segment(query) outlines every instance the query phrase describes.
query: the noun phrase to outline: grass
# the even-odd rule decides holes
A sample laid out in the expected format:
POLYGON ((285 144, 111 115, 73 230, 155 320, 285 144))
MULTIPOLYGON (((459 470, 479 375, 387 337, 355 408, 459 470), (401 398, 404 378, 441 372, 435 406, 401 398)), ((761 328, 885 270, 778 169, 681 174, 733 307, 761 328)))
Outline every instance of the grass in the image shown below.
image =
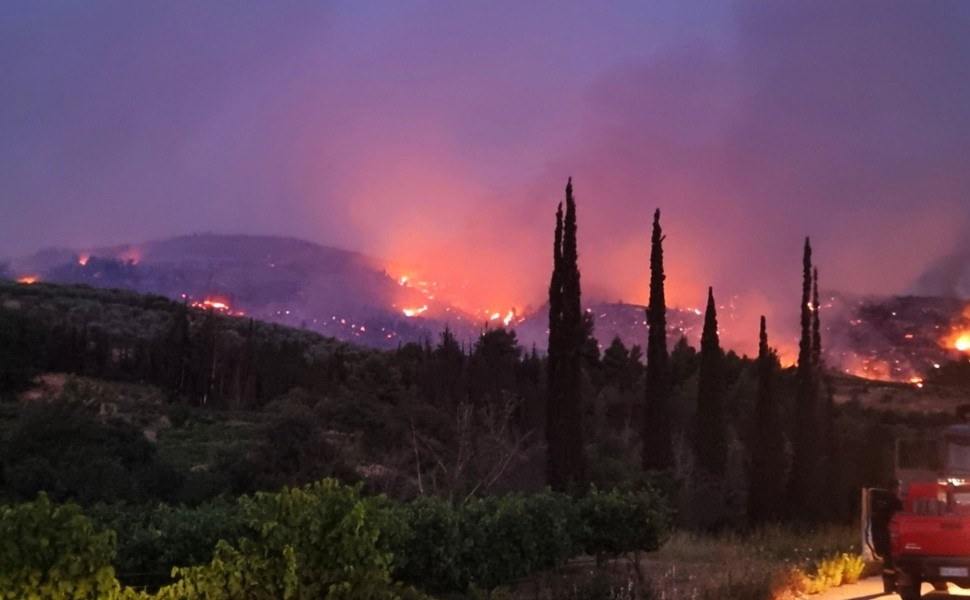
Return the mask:
POLYGON ((676 532, 658 552, 640 555, 638 563, 633 555, 611 561, 602 569, 596 569, 592 561, 575 561, 558 572, 545 574, 532 581, 515 586, 495 597, 540 600, 564 597, 591 600, 626 598, 633 600, 790 600, 856 581, 861 575, 864 565, 858 553, 857 527, 827 527, 811 531, 801 531, 773 525, 749 534, 700 535, 686 532, 676 532))

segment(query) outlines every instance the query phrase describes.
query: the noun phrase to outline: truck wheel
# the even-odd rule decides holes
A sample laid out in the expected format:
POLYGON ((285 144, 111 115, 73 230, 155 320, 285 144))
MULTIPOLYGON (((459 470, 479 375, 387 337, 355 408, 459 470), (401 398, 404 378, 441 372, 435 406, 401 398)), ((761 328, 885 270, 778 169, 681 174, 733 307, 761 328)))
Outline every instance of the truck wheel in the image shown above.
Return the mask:
POLYGON ((884 572, 882 576, 883 584, 883 594, 891 594, 896 591, 895 574, 890 572, 888 573, 884 572))
POLYGON ((918 580, 914 582, 908 582, 904 584, 897 584, 896 590, 902 600, 919 600, 921 597, 920 588, 921 590, 921 584, 918 580))

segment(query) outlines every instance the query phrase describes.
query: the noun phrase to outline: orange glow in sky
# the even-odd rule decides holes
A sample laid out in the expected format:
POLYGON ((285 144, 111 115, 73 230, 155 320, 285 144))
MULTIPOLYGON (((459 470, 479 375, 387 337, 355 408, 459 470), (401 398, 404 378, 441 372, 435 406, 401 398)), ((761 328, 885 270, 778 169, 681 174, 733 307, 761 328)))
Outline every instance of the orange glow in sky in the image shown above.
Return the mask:
POLYGON ((19 283, 29 285, 36 283, 40 278, 36 275, 26 275, 18 278, 17 281, 19 283))

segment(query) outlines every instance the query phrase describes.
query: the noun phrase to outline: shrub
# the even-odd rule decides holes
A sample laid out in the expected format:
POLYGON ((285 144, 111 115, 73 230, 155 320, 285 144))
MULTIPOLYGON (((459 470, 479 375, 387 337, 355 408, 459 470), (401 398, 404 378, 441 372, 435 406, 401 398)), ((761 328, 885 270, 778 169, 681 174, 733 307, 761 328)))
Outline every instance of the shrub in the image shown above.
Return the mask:
POLYGON ((862 556, 857 554, 850 554, 842 553, 843 565, 843 573, 842 584, 853 584, 859 581, 866 566, 862 556))
POLYGON ((362 499, 358 487, 348 487, 329 479, 301 488, 287 488, 276 494, 262 493, 240 499, 239 506, 249 533, 234 545, 224 540, 217 544, 212 561, 205 566, 177 568, 172 571, 180 580, 159 590, 158 599, 165 600, 199 597, 209 599, 258 600, 284 598, 298 600, 324 598, 340 600, 395 598, 412 592, 391 583, 390 568, 392 557, 388 532, 397 529, 381 499, 362 499))
POLYGON ((0 598, 45 598, 57 600, 97 600, 117 597, 120 591, 111 563, 115 550, 115 537, 112 531, 98 531, 76 504, 53 505, 43 492, 35 501, 14 506, 0 507, 0 598))
POLYGON ((174 507, 166 505, 147 506, 115 505, 98 505, 88 511, 94 520, 115 531, 118 539, 118 555, 115 561, 119 579, 129 585, 157 587, 171 582, 171 568, 201 565, 210 562, 219 539, 236 540, 244 533, 244 524, 234 503, 217 501, 194 508, 174 507))
POLYGON ((579 516, 581 523, 582 546, 587 553, 596 557, 598 565, 608 559, 628 552, 657 550, 666 536, 670 515, 657 493, 649 488, 637 492, 601 491, 594 488, 578 503, 579 516))
POLYGON ((451 502, 431 497, 420 497, 398 509, 400 517, 407 525, 406 536, 400 539, 395 552, 395 572, 401 579, 417 584, 430 591, 437 592, 467 589, 471 579, 467 558, 468 552, 467 546, 473 541, 463 531, 461 515, 451 502))

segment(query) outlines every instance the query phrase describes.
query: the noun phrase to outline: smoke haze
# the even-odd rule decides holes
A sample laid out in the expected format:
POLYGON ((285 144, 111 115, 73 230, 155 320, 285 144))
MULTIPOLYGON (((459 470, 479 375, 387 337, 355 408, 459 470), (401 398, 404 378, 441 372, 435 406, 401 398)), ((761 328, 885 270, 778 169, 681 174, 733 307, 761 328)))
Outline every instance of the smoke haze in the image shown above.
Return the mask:
POLYGON ((646 303, 650 224, 653 209, 661 207, 670 304, 700 307, 711 284, 720 304, 734 303, 741 316, 721 327, 748 351, 754 344, 759 313, 775 324, 794 323, 800 287, 801 245, 811 235, 823 288, 860 293, 900 293, 911 289, 928 267, 963 249, 970 208, 970 74, 970 7, 964 2, 903 3, 876 0, 796 2, 679 3, 661 8, 637 3, 492 2, 479 6, 448 2, 148 4, 110 0, 82 3, 5 2, 0 28, 0 256, 19 256, 47 246, 100 246, 199 231, 286 234, 386 258, 453 285, 466 309, 539 306, 547 284, 555 210, 568 176, 573 176, 578 200, 580 266, 587 298, 646 303))

